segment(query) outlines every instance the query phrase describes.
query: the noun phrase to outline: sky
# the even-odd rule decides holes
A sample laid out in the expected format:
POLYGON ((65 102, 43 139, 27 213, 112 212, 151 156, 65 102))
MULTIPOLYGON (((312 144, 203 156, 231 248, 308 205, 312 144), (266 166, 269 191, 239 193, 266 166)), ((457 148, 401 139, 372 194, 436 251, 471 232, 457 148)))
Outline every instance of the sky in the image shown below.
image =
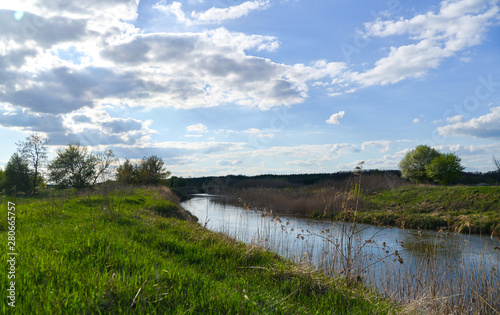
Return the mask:
POLYGON ((156 155, 162 158, 172 175, 186 177, 235 174, 251 175, 264 174, 325 173, 350 170, 363 160, 365 169, 397 169, 399 161, 412 149, 421 144, 432 146, 441 152, 458 154, 467 171, 493 171, 492 156, 500 157, 500 0, 382 0, 378 1, 358 0, 190 0, 186 1, 156 0, 79 0, 0 1, 0 166, 5 165, 16 150, 16 143, 34 132, 49 138, 50 157, 69 143, 79 142, 95 152, 111 149, 121 161, 156 155))

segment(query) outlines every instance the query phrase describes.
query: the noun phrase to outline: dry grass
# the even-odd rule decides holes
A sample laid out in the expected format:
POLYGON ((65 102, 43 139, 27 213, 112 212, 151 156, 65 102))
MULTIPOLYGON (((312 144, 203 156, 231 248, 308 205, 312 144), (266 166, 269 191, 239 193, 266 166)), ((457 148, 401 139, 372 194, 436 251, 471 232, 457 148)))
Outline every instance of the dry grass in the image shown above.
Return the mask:
POLYGON ((270 211, 272 209, 275 214, 288 215, 305 217, 326 218, 335 218, 346 209, 351 209, 356 208, 361 209, 365 207, 365 201, 361 198, 356 198, 357 194, 365 195, 369 195, 379 191, 406 185, 406 182, 396 177, 379 175, 369 175, 363 177, 363 184, 361 190, 355 184, 356 179, 352 177, 343 181, 324 182, 318 185, 298 188, 281 188, 255 187, 239 189, 228 189, 215 199, 216 202, 257 209, 270 211))

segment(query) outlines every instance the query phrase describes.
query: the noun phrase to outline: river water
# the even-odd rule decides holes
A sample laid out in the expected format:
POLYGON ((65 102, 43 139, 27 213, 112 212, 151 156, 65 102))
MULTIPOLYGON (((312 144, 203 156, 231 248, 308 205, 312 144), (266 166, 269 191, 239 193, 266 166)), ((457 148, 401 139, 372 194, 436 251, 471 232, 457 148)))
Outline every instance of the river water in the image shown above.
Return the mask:
POLYGON ((354 276, 394 299, 407 302, 425 297, 453 306, 474 309, 471 305, 483 301, 496 309, 500 308, 500 241, 489 236, 469 235, 431 231, 382 227, 360 224, 352 225, 329 221, 290 217, 279 217, 239 207, 218 204, 212 201, 210 196, 200 195, 182 203, 183 207, 199 218, 199 223, 211 230, 225 233, 242 242, 260 245, 285 257, 323 269, 328 274, 337 274, 350 271, 354 276))

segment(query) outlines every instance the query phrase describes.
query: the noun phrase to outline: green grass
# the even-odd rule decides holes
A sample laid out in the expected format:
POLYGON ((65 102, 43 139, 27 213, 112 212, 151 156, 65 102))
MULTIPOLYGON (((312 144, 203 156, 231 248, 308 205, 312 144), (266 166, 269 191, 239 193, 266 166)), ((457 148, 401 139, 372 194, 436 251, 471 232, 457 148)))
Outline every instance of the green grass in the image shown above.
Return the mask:
POLYGON ((369 223, 377 223, 410 228, 432 229, 468 233, 482 233, 489 234, 494 233, 500 236, 500 187, 441 186, 424 186, 412 185, 375 193, 370 196, 363 198, 366 204, 358 214, 359 220, 369 223))
MULTIPOLYGON (((34 314, 38 313, 67 314, 80 313, 217 314, 335 314, 343 313, 374 314, 396 312, 398 308, 366 287, 346 288, 341 278, 334 279, 295 264, 261 248, 245 245, 223 235, 203 229, 189 213, 179 207, 175 200, 166 200, 164 196, 169 196, 165 189, 132 189, 128 188, 75 194, 56 193, 36 198, 8 199, 16 204, 16 309, 7 306, 7 263, 5 258, 0 273, 3 296, 0 313, 34 314)), ((1 208, 0 235, 7 247, 7 200, 3 199, 1 208)))

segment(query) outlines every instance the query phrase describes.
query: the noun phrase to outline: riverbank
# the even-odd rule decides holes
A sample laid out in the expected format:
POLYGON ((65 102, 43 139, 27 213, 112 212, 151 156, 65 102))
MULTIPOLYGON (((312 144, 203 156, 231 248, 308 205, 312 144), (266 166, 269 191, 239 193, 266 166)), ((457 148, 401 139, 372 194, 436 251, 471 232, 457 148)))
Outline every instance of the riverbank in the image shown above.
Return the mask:
POLYGON ((413 228, 437 230, 460 233, 493 234, 500 237, 500 187, 438 186, 413 185, 374 193, 369 196, 363 197, 366 205, 358 214, 358 220, 365 223, 389 225, 405 228, 413 228))
POLYGON ((487 234, 500 236, 500 187, 496 186, 483 187, 467 186, 447 186, 413 185, 397 181, 374 177, 361 179, 357 177, 350 181, 316 187, 286 188, 250 188, 226 190, 226 196, 216 199, 217 202, 270 211, 276 214, 322 219, 341 220, 348 218, 357 222, 378 225, 394 226, 404 228, 427 229, 446 232, 487 234))
MULTIPOLYGON (((0 272, 2 293, 14 287, 14 309, 5 302, 1 307, 1 313, 109 313, 190 314, 194 313, 213 314, 267 314, 395 313, 398 309, 395 305, 367 288, 359 286, 347 288, 341 278, 330 278, 257 247, 240 243, 220 233, 215 233, 201 227, 193 216, 179 206, 177 197, 165 188, 102 187, 97 191, 76 194, 53 193, 37 198, 4 199, 1 203, 10 206, 9 214, 6 206, 1 209, 2 218, 13 217, 15 238, 11 252, 16 253, 13 269, 5 263, 0 272), (15 276, 8 284, 8 271, 15 276)), ((1 237, 7 242, 9 227, 3 219, 0 228, 1 237)))

